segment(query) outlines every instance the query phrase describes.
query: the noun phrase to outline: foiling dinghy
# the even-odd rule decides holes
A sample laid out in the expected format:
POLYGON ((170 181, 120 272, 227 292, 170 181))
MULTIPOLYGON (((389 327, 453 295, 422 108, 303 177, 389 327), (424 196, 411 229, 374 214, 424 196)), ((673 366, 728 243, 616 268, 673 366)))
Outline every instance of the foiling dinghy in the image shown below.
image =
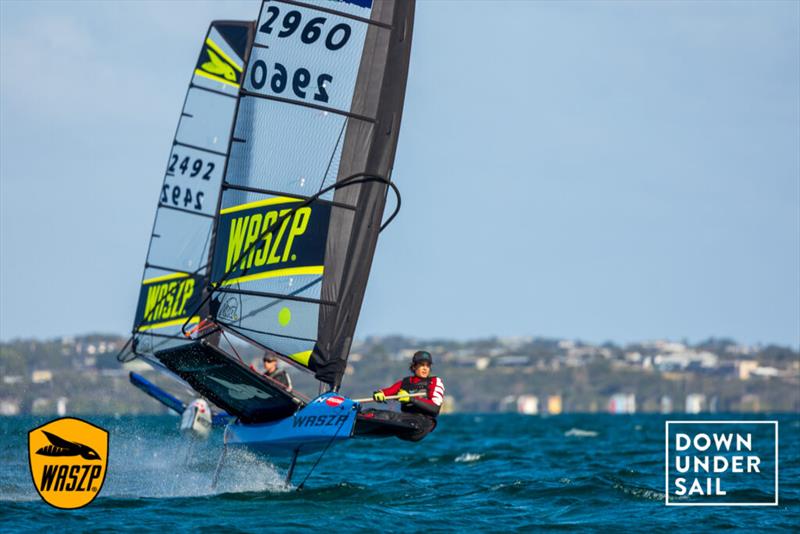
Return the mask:
POLYGON ((182 429, 204 436, 213 424, 225 425, 223 450, 242 446, 270 456, 290 456, 289 481, 298 455, 325 451, 334 443, 357 436, 407 436, 417 431, 412 424, 361 413, 361 402, 339 394, 379 234, 401 207, 399 193, 391 178, 407 80, 414 12, 414 0, 264 0, 256 22, 214 21, 210 26, 192 75, 168 161, 148 251, 131 339, 118 357, 122 362, 140 357, 189 388, 198 399, 187 404, 141 376, 131 372, 132 383, 183 416, 182 429), (241 345, 272 355, 316 378, 315 399, 255 371, 239 356, 241 345), (384 209, 390 191, 395 209, 384 221, 384 209))

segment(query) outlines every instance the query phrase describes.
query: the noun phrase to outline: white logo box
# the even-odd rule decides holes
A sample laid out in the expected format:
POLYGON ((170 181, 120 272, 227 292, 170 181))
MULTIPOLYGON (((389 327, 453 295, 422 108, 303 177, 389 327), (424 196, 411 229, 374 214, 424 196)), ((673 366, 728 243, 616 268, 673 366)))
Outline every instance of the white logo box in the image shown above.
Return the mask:
POLYGON ((679 420, 669 421, 665 421, 665 504, 668 506, 778 506, 779 487, 778 466, 779 460, 778 449, 779 436, 777 420, 766 420, 762 421, 750 420, 679 420), (774 425, 775 459, 775 489, 773 502, 740 502, 736 503, 720 502, 671 502, 669 498, 670 494, 669 473, 670 458, 669 451, 669 424, 719 425, 742 424, 769 424, 774 425))

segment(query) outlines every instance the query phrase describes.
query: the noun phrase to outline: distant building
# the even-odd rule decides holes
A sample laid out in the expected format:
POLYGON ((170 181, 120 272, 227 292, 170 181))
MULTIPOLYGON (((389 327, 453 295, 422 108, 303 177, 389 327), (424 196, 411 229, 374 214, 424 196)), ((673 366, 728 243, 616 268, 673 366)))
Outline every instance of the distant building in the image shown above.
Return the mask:
POLYGON ((570 340, 560 340, 557 345, 559 349, 566 350, 571 349, 575 347, 575 342, 570 340))
POLYGON ((31 377, 32 382, 38 384, 50 382, 52 379, 52 371, 48 370, 33 370, 31 377))
POLYGON ((629 393, 630 394, 619 393, 611 396, 609 402, 608 408, 610 413, 615 414, 634 414, 636 411, 636 401, 635 394, 629 393))
POLYGON ((525 336, 513 336, 511 337, 502 337, 498 340, 500 344, 513 350, 517 350, 523 346, 529 344, 533 342, 533 338, 525 336))
POLYGON ((67 406, 68 398, 66 397, 60 397, 57 401, 57 415, 62 416, 66 415, 67 411, 67 406))
POLYGON ((760 366, 752 371, 752 374, 762 377, 777 377, 781 375, 781 371, 776 368, 767 366, 760 366))
POLYGON ((522 367, 530 365, 530 357, 521 355, 505 355, 507 356, 502 356, 495 359, 494 363, 496 366, 507 367, 522 367))
POLYGON ((686 350, 686 345, 682 343, 676 342, 672 342, 665 340, 657 340, 655 341, 645 342, 641 344, 645 348, 657 350, 661 352, 670 353, 681 352, 686 350))
POLYGON ((759 350, 756 347, 744 345, 729 345, 724 349, 727 353, 739 355, 750 355, 755 353, 759 350))
POLYGON ((634 351, 630 351, 632 352, 627 352, 624 354, 625 360, 631 363, 640 363, 642 360, 642 355, 640 352, 634 351))
POLYGON ((20 402, 14 399, 10 399, 8 400, 0 400, 0 416, 12 416, 20 414, 20 402))
POLYGON ((754 360, 744 360, 736 362, 738 376, 740 380, 748 380, 753 372, 758 368, 758 362, 754 360))
POLYGON ((698 414, 704 411, 706 401, 706 397, 704 394, 694 393, 686 396, 685 407, 685 412, 688 414, 698 414))
POLYGON ((673 371, 686 370, 690 368, 695 370, 710 369, 716 368, 718 363, 718 355, 707 351, 686 350, 681 352, 664 352, 660 353, 654 357, 654 364, 662 371, 673 371))
POLYGON ((547 412, 552 415, 556 415, 562 413, 562 400, 561 395, 550 395, 547 400, 547 412))
POLYGON ((480 357, 475 360, 475 368, 480 371, 483 371, 489 367, 491 361, 490 358, 486 357, 480 357))
POLYGON ((51 413, 51 401, 46 398, 36 398, 33 402, 31 410, 33 414, 42 414, 51 413))
POLYGON ((668 414, 672 413, 673 409, 673 402, 671 397, 665 395, 661 397, 660 404, 660 410, 662 414, 668 414))
POLYGON ((522 395, 517 398, 517 412, 521 414, 534 415, 538 414, 539 410, 539 402, 537 397, 532 395, 522 395))

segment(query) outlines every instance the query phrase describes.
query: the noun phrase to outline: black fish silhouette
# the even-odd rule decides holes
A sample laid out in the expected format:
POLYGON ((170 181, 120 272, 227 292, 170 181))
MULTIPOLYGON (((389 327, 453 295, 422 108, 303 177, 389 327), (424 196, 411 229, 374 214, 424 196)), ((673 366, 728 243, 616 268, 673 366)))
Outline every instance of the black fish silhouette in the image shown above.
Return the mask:
POLYGON ((36 454, 47 456, 80 456, 87 460, 99 460, 101 459, 98 453, 86 445, 68 441, 53 434, 46 431, 42 431, 47 437, 51 444, 37 450, 36 454))

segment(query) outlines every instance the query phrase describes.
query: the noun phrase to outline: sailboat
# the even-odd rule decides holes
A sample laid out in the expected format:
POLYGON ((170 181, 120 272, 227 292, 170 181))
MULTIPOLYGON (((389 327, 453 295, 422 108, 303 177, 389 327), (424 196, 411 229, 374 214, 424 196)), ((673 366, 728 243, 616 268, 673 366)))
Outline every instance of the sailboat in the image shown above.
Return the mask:
MULTIPOLYGON (((216 406, 215 422, 225 425, 224 448, 242 446, 265 454, 291 456, 290 477, 298 456, 327 450, 332 444, 358 436, 402 436, 416 430, 411 425, 361 412, 361 403, 340 393, 379 233, 398 214, 400 193, 391 179, 408 73, 414 13, 414 0, 264 0, 256 22, 212 21, 193 72, 167 165, 146 261, 131 339, 119 359, 142 358, 216 406), (243 344, 314 376, 319 385, 316 395, 305 395, 252 370, 238 353, 243 344), (393 213, 383 218, 389 192, 395 197, 393 213)), ((133 383, 177 412, 187 406, 151 383, 132 374, 133 383)))

